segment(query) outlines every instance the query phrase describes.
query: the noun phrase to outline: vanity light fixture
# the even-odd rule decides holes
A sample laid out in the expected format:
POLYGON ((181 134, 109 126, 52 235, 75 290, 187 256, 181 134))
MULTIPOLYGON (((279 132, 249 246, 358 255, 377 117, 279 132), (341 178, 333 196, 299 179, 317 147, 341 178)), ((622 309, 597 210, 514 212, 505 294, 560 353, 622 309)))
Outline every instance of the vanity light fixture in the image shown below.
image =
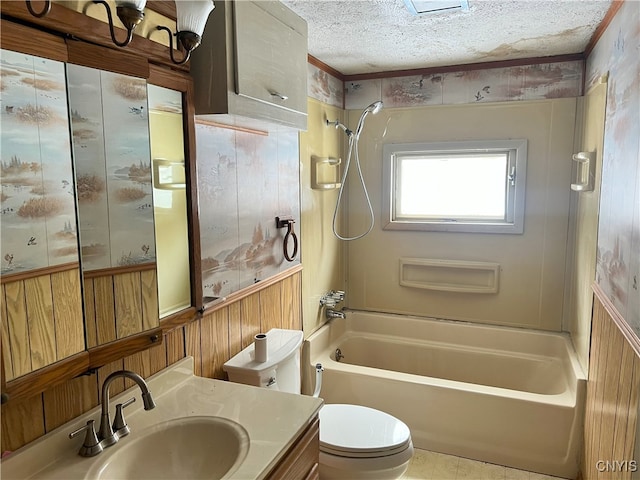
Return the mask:
POLYGON ((120 47, 125 47, 130 43, 133 37, 133 31, 138 24, 144 19, 144 10, 147 0, 116 0, 116 11, 117 15, 127 30, 127 38, 123 41, 118 41, 115 37, 113 21, 111 9, 108 3, 104 0, 93 0, 93 3, 103 4, 106 8, 111 37, 114 44, 120 47))
POLYGON ((33 8, 30 0, 25 0, 25 1, 27 8, 31 14, 35 17, 40 18, 44 17, 50 12, 51 8, 51 0, 47 0, 43 3, 45 3, 43 10, 39 12, 36 12, 33 8))
POLYGON ((182 65, 188 61, 192 51, 200 45, 202 35, 209 15, 215 7, 213 0, 197 0, 189 1, 185 0, 175 1, 176 6, 177 24, 177 32, 175 35, 179 43, 186 52, 184 58, 178 61, 174 57, 173 34, 170 29, 164 26, 156 26, 157 30, 163 30, 168 32, 169 36, 169 48, 171 60, 178 65, 182 65))

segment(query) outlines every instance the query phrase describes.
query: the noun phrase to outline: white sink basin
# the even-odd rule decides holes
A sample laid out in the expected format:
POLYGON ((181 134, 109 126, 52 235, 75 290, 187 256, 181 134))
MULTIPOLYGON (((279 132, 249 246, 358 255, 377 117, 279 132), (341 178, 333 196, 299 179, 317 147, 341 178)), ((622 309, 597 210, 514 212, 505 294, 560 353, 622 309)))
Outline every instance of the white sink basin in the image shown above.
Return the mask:
POLYGON ((177 418, 161 423, 140 431, 134 431, 129 438, 125 437, 100 455, 105 455, 110 449, 118 449, 102 462, 98 462, 87 474, 87 479, 107 480, 126 479, 220 479, 233 473, 240 465, 246 456, 249 448, 249 436, 245 429, 236 422, 221 417, 197 416, 177 418))

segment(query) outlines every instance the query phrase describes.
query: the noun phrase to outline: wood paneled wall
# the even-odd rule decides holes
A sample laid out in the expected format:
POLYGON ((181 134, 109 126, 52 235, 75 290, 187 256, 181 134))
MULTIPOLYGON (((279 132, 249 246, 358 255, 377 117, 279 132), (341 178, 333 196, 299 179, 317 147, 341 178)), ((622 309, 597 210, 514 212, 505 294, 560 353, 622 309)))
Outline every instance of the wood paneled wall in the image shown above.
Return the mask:
MULTIPOLYGON (((21 402, 9 402, 2 406, 2 428, 1 445, 2 451, 15 450, 98 405, 100 388, 104 379, 112 372, 123 368, 135 371, 147 377, 187 356, 194 356, 197 375, 211 378, 226 379, 221 366, 240 350, 251 343, 255 334, 274 328, 301 329, 301 272, 297 269, 292 275, 236 301, 210 312, 206 312, 201 319, 166 333, 162 344, 104 366, 94 375, 81 376, 21 402)), ((112 395, 125 389, 125 380, 114 382, 111 388, 112 395)))
POLYGON ((606 479, 619 480, 630 479, 634 468, 640 469, 640 459, 633 458, 636 440, 638 405, 640 390, 640 357, 633 344, 624 333, 624 326, 618 327, 620 320, 616 321, 617 313, 604 297, 599 295, 596 287, 592 325, 592 334, 590 354, 590 370, 587 388, 587 400, 585 412, 584 441, 582 472, 584 480, 606 479))
POLYGON ((85 318, 87 333, 87 344, 89 348, 155 328, 159 326, 157 275, 155 263, 128 269, 126 271, 96 275, 90 272, 84 276, 84 294, 85 318))
POLYGON ((79 267, 77 263, 69 265, 11 276, 3 276, 0 294, 0 320, 2 324, 2 351, 6 381, 11 380, 71 356, 85 349, 84 339, 79 267))

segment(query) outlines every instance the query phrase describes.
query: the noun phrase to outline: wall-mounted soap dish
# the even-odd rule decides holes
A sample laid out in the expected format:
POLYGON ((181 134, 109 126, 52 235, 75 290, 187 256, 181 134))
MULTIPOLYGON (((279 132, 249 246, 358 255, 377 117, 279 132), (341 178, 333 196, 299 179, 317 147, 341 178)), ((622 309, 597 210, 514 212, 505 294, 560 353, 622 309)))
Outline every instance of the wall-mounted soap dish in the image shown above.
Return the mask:
POLYGON ((321 157, 313 155, 311 158, 311 188, 318 190, 328 190, 340 188, 341 184, 339 179, 341 159, 330 157, 321 157), (329 177, 329 181, 325 180, 329 177))

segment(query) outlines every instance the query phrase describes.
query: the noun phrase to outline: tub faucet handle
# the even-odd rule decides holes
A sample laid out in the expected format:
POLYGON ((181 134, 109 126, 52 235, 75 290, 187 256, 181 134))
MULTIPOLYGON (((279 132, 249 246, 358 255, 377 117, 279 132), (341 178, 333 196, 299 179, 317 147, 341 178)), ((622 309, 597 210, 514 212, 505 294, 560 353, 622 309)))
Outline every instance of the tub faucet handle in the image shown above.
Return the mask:
POLYGON ((330 308, 334 308, 338 303, 343 301, 345 293, 344 291, 337 291, 331 290, 325 294, 321 296, 320 300, 320 304, 330 308))
POLYGON ((331 291, 331 296, 336 302, 340 302, 344 300, 345 292, 343 291, 337 290, 339 291, 331 291))

